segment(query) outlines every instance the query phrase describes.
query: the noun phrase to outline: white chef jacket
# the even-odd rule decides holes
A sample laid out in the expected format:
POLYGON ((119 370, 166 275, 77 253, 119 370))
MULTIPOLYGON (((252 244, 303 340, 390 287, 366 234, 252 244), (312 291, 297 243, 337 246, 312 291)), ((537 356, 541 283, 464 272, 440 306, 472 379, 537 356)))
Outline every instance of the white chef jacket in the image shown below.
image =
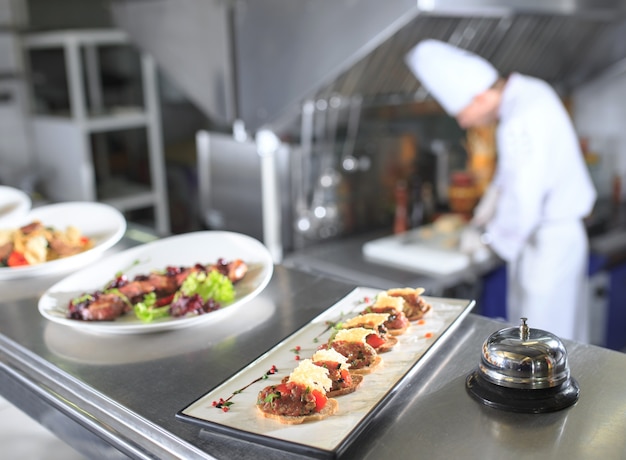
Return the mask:
POLYGON ((498 162, 493 182, 500 194, 494 216, 486 226, 492 249, 508 263, 508 275, 507 316, 510 321, 517 323, 520 317, 527 317, 530 327, 549 331, 562 338, 587 341, 586 283, 588 252, 588 242, 582 219, 591 212, 596 198, 596 194, 581 152, 578 139, 569 116, 555 91, 545 81, 518 74, 511 74, 505 86, 499 111, 499 123, 496 134, 498 162))

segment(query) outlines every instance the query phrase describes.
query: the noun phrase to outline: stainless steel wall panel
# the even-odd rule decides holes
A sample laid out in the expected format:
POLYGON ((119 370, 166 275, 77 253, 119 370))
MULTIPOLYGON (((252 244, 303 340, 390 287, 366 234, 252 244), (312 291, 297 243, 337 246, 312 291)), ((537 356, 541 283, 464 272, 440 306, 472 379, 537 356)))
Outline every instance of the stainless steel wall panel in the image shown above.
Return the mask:
POLYGON ((112 13, 114 22, 127 32, 134 44, 154 57, 159 67, 206 115, 219 124, 231 124, 236 116, 235 76, 232 61, 233 45, 231 35, 229 3, 219 0, 156 0, 154 1, 133 1, 111 2, 112 13))
POLYGON ((415 0, 398 0, 385 2, 383 8, 380 0, 357 0, 343 1, 329 0, 307 1, 258 0, 247 3, 237 11, 235 27, 241 115, 247 125, 253 130, 265 124, 280 124, 282 120, 290 120, 298 114, 301 102, 334 80, 408 23, 418 12, 415 0))

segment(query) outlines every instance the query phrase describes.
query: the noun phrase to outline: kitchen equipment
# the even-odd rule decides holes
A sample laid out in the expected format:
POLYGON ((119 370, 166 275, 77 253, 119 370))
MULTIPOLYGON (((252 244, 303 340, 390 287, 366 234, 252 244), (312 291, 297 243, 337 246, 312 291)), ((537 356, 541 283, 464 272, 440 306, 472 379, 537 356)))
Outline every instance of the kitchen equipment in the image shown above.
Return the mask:
POLYGON ((483 195, 491 181, 495 171, 496 163, 496 149, 495 136, 496 124, 493 123, 485 126, 475 127, 467 130, 465 147, 467 151, 468 157, 467 165, 474 178, 476 190, 479 195, 483 195))
POLYGON ((448 190, 449 204, 450 208, 453 212, 471 215, 472 211, 476 205, 480 197, 473 174, 469 171, 456 171, 451 174, 451 183, 448 190))
MULTIPOLYGON (((270 212, 263 206, 263 196, 264 178, 262 174, 262 160, 255 142, 251 140, 238 141, 232 135, 202 130, 196 136, 198 179, 199 211, 202 222, 207 229, 232 231, 251 236, 260 241, 264 241, 265 232, 263 227, 264 213, 270 212)), ((283 247, 290 247, 292 243, 292 231, 294 195, 291 189, 291 172, 295 169, 293 164, 294 150, 280 147, 275 153, 276 185, 281 191, 279 207, 281 216, 280 229, 283 247)))
POLYGON ((482 347, 481 359, 478 367, 466 378, 466 389, 473 398, 486 406, 507 411, 525 413, 541 413, 557 411, 571 406, 578 400, 579 392, 578 382, 570 375, 566 348, 558 337, 544 330, 528 328, 526 317, 521 319, 521 326, 506 328, 498 331, 487 338, 482 347))
POLYGON ((298 167, 294 168, 295 172, 296 213, 295 228, 299 233, 310 236, 315 231, 312 227, 312 213, 309 208, 307 196, 310 187, 308 177, 308 169, 310 169, 312 148, 314 132, 314 124, 315 102, 312 100, 306 100, 302 107, 301 126, 301 153, 298 167))
POLYGON ((429 276, 448 276, 462 271, 470 267, 471 263, 470 257, 459 250, 459 239, 464 227, 464 221, 459 215, 452 214, 442 216, 433 223, 415 228, 402 233, 390 235, 366 242, 361 249, 365 260, 387 266, 429 276))
POLYGON ((441 139, 436 139, 431 142, 430 149, 432 154, 435 155, 435 161, 436 165, 435 170, 435 195, 438 203, 446 205, 448 204, 448 192, 450 180, 450 169, 452 149, 449 141, 445 141, 441 139))
POLYGON ((321 112, 324 116, 322 126, 323 130, 322 137, 321 151, 318 151, 320 166, 320 174, 314 187, 311 205, 311 231, 318 237, 323 239, 337 235, 340 225, 340 217, 336 202, 337 189, 343 178, 334 166, 335 158, 336 137, 342 101, 338 95, 333 95, 325 105, 326 109, 321 112))
POLYGON ((401 154, 398 135, 370 136, 357 142, 357 150, 364 153, 359 156, 359 172, 340 174, 338 167, 332 168, 341 180, 330 187, 318 186, 323 170, 321 163, 326 146, 320 139, 325 135, 319 127, 326 116, 314 107, 315 101, 309 100, 303 114, 303 139, 298 146, 284 144, 275 153, 275 178, 262 177, 261 159, 256 144, 250 140, 239 141, 229 134, 205 131, 197 132, 198 210, 202 223, 207 229, 233 231, 251 236, 261 241, 265 239, 263 224, 268 209, 263 206, 262 191, 268 180, 275 181, 279 191, 280 209, 280 230, 282 246, 285 252, 315 244, 324 239, 373 230, 391 224, 391 216, 387 216, 390 202, 387 192, 392 185, 381 172, 388 165, 396 162, 401 154), (373 156, 370 169, 362 168, 363 161, 369 154, 373 156), (313 195, 316 187, 319 191, 314 205, 313 195), (318 218, 315 213, 326 212, 324 218, 318 218))
POLYGON ((359 95, 353 99, 350 103, 348 118, 348 122, 346 139, 342 151, 342 155, 341 164, 344 171, 349 172, 356 172, 361 166, 359 159, 354 156, 354 146, 356 141, 361 113, 362 103, 362 96, 359 95))

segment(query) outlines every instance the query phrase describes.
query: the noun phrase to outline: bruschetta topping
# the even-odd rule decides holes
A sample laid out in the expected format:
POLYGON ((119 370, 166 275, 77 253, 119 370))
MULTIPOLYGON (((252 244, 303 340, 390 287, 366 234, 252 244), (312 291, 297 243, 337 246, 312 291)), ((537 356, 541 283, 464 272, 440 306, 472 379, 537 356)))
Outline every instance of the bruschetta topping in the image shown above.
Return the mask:
POLYGON ((398 342, 396 338, 388 335, 388 331, 385 324, 389 316, 387 313, 382 314, 378 313, 370 313, 359 315, 343 323, 342 327, 348 330, 355 328, 362 328, 368 330, 369 334, 365 337, 365 342, 374 348, 378 352, 386 352, 391 350, 398 342))
POLYGON ((372 330, 360 327, 353 328, 347 329, 342 329, 338 330, 332 342, 349 342, 366 343, 366 339, 368 335, 372 334, 372 330))
POLYGON ((350 367, 350 365, 347 361, 346 357, 331 348, 332 349, 321 349, 316 351, 311 358, 314 363, 317 362, 330 361, 339 363, 341 369, 346 369, 350 367))
POLYGON ((410 325, 410 323, 403 311, 404 307, 404 302, 403 298, 390 296, 384 292, 377 296, 377 297, 373 304, 365 308, 362 314, 373 313, 386 313, 389 315, 384 325, 390 334, 394 335, 399 335, 405 332, 410 325))
POLYGON ((268 386, 260 391, 257 401, 257 405, 261 411, 271 414, 289 417, 297 417, 309 415, 321 411, 327 403, 328 399, 324 392, 310 388, 294 382, 288 382, 268 386))
POLYGON ((316 351, 312 357, 312 360, 315 365, 328 369, 328 375, 332 382, 332 386, 328 393, 329 397, 354 391, 362 379, 360 378, 356 383, 349 371, 350 364, 347 362, 347 358, 333 349, 329 348, 316 351))
POLYGON ((389 315, 386 313, 368 313, 366 314, 358 315, 348 320, 343 323, 343 327, 347 329, 348 328, 360 327, 377 330, 381 326, 387 321, 389 315))
POLYGON ((372 307, 374 308, 381 307, 392 307, 398 310, 402 311, 404 304, 403 299, 400 297, 390 295, 386 292, 382 292, 376 296, 376 299, 372 307))
POLYGON ((386 292, 389 296, 403 299, 403 308, 402 310, 410 321, 416 321, 420 319, 433 308, 433 307, 420 296, 425 292, 423 288, 396 288, 387 290, 386 292))
POLYGON ((307 359, 300 361, 299 365, 293 370, 288 379, 287 383, 295 383, 311 389, 312 390, 317 390, 324 393, 330 389, 332 385, 332 381, 327 374, 329 374, 328 370, 315 365, 311 359, 307 359))

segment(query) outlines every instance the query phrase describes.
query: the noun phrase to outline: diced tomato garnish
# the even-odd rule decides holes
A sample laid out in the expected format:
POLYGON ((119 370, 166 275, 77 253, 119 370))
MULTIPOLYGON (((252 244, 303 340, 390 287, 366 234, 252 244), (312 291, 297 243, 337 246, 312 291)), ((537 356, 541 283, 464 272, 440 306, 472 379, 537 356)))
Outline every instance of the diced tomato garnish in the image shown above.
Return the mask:
POLYGON ((288 394, 290 391, 286 383, 281 383, 277 385, 276 384, 275 390, 280 393, 283 394, 288 394))
POLYGON ((350 373, 347 369, 343 369, 340 371, 341 377, 347 386, 353 385, 352 384, 352 378, 350 373))
POLYGON ((84 245, 88 244, 90 240, 88 237, 84 236, 80 237, 80 242, 84 245))
POLYGON ((325 394, 318 390, 314 390, 313 389, 312 394, 314 396, 315 400, 316 407, 315 408, 316 412, 320 412, 325 406, 328 400, 327 396, 325 394))
POLYGON ((174 296, 174 294, 172 294, 170 295, 159 299, 155 302, 155 306, 157 307, 160 307, 171 304, 173 300, 174 296))
POLYGON ((23 253, 16 251, 12 251, 7 260, 7 265, 10 267, 29 265, 28 261, 26 259, 23 254, 23 253))
POLYGON ((379 336, 376 334, 371 334, 366 337, 366 342, 375 349, 379 347, 385 343, 384 339, 383 339, 379 336))

